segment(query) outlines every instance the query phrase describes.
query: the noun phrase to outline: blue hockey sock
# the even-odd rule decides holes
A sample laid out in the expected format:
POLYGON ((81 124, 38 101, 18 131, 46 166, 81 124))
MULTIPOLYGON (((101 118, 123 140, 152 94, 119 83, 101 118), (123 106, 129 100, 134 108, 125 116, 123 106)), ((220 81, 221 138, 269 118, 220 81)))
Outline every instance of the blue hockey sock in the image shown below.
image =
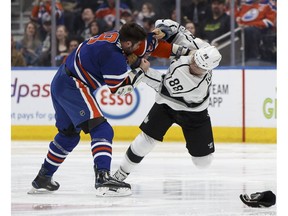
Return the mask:
POLYGON ((92 129, 90 133, 92 142, 91 143, 91 147, 92 155, 94 160, 94 164, 95 164, 98 170, 106 170, 110 171, 111 162, 112 158, 112 140, 114 135, 113 130, 109 123, 107 122, 103 122, 103 123, 92 129))
POLYGON ((61 146, 54 141, 49 143, 49 149, 46 157, 44 161, 44 167, 49 171, 45 174, 48 176, 52 176, 65 159, 68 156, 69 152, 65 151, 61 146))
POLYGON ((44 166, 48 171, 45 175, 51 176, 55 173, 58 168, 62 163, 68 155, 75 147, 78 143, 80 139, 80 138, 79 134, 78 134, 74 136, 66 136, 62 133, 58 133, 55 137, 54 141, 50 142, 48 152, 43 164, 44 166))

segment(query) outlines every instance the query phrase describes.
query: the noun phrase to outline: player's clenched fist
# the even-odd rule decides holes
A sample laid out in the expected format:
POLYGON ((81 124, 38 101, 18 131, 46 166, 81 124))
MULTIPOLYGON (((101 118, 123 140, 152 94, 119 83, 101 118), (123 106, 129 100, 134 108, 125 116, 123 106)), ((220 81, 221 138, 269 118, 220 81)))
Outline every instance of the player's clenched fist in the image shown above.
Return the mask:
POLYGON ((165 33, 160 30, 162 29, 156 28, 152 31, 154 33, 154 37, 157 39, 163 39, 165 37, 165 33))
POLYGON ((149 67, 150 67, 150 63, 147 59, 143 58, 142 57, 140 67, 146 72, 147 72, 149 67))

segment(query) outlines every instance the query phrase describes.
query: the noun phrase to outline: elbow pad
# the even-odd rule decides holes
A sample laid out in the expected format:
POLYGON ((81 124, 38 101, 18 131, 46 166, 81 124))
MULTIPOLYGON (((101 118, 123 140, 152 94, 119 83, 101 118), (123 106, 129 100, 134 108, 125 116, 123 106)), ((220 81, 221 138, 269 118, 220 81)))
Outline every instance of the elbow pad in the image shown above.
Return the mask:
POLYGON ((190 54, 191 50, 188 48, 184 46, 176 45, 178 44, 174 44, 173 43, 172 48, 171 56, 175 57, 177 59, 181 56, 186 56, 190 54))

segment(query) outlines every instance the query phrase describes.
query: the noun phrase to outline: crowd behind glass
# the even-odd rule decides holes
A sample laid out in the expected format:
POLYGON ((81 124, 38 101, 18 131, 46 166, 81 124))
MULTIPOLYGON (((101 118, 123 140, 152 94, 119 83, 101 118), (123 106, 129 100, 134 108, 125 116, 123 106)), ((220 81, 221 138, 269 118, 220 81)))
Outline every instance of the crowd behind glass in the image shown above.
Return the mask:
MULTIPOLYGON (((244 42, 235 47, 236 54, 244 51, 244 61, 246 65, 276 65, 276 57, 277 53, 276 44, 276 0, 159 0, 155 1, 149 0, 123 0, 119 1, 111 0, 56 0, 55 3, 50 0, 35 0, 31 6, 31 14, 28 22, 25 24, 24 31, 19 40, 15 40, 13 34, 11 38, 11 58, 12 66, 59 66, 65 59, 70 52, 74 49, 83 41, 102 32, 120 28, 123 23, 132 21, 136 22, 144 28, 147 32, 152 32, 156 19, 168 18, 179 22, 189 30, 194 36, 199 37, 218 47, 224 57, 226 52, 229 57, 230 47, 222 45, 232 40, 229 33, 232 25, 241 30, 233 35, 237 38, 244 37, 244 42), (55 35, 56 46, 55 57, 51 53, 53 34, 55 35), (53 29, 51 15, 53 11, 56 15, 55 24, 55 30, 53 29), (221 39, 221 36, 226 34, 228 37, 221 39), (235 6, 233 11, 231 11, 231 4, 235 6), (115 11, 119 7, 119 16, 115 11), (52 11, 51 5, 55 5, 52 11)), ((163 59, 151 59, 152 66, 167 66, 168 62, 163 59)), ((243 61, 239 60, 234 63, 243 65, 243 61)), ((229 61, 224 61, 223 65, 229 65, 229 61)))

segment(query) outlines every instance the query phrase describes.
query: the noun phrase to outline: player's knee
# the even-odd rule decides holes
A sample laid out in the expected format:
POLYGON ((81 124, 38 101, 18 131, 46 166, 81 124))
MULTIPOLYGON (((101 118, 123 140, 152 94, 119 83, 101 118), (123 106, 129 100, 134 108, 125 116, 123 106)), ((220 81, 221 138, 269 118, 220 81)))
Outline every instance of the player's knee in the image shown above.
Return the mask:
POLYGON ((55 136, 54 141, 57 145, 59 145, 66 151, 71 152, 76 146, 79 142, 80 141, 80 137, 79 132, 73 131, 68 132, 68 135, 59 130, 59 133, 55 136))
POLYGON ((149 136, 143 132, 141 132, 132 143, 131 146, 132 151, 139 156, 143 157, 149 153, 155 146, 159 141, 156 140, 149 136))
POLYGON ((213 154, 211 154, 204 156, 200 157, 196 157, 192 156, 192 160, 195 166, 202 169, 206 168, 210 166, 213 160, 213 154))
POLYGON ((59 134, 59 135, 67 137, 72 137, 79 136, 80 132, 80 129, 78 130, 77 131, 73 124, 70 124, 69 127, 60 129, 61 128, 58 128, 59 134))
POLYGON ((77 126, 80 127, 82 129, 85 134, 87 134, 91 132, 95 127, 97 127, 103 123, 107 121, 106 120, 103 116, 99 117, 87 120, 88 121, 83 122, 77 126))
POLYGON ((114 137, 114 133, 113 129, 110 124, 106 121, 104 121, 104 122, 93 128, 90 132, 91 140, 96 139, 104 139, 112 143, 113 137, 114 137))

